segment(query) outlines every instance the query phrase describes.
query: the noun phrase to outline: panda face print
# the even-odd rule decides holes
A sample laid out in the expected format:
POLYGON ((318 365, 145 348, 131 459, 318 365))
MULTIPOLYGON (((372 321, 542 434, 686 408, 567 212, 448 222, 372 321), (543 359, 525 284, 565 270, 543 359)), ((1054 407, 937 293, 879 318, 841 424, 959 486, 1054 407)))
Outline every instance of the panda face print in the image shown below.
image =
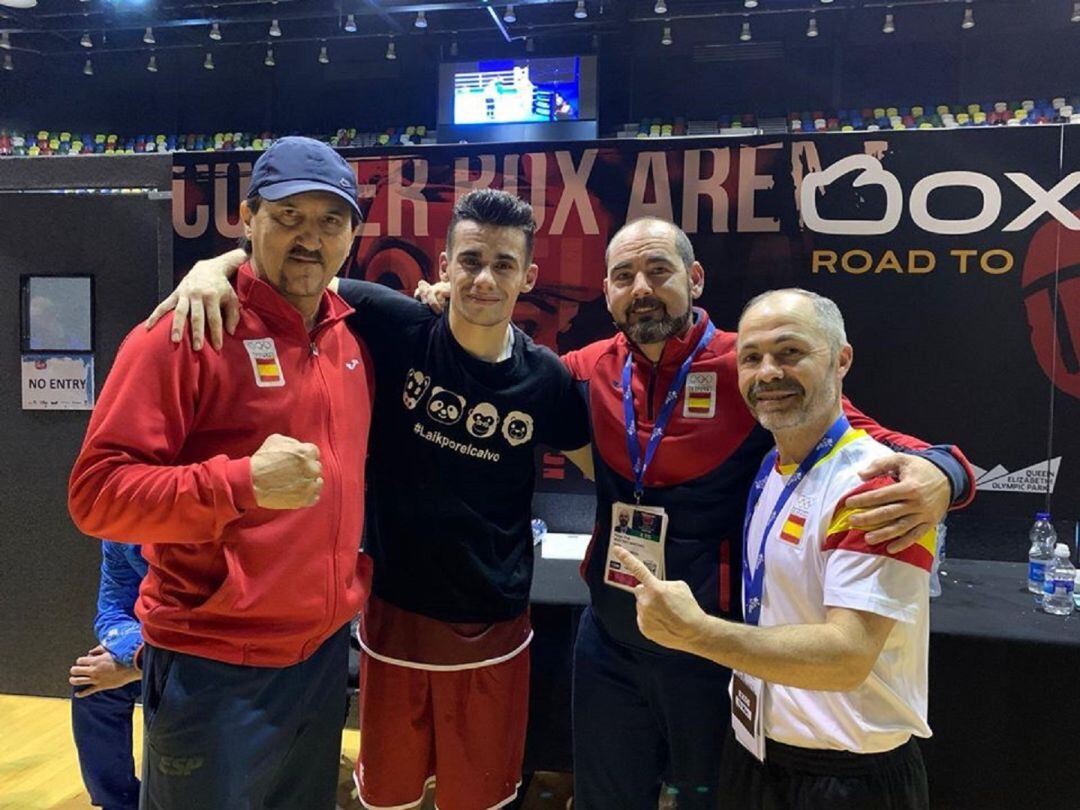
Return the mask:
POLYGON ((531 439, 533 432, 533 421, 531 415, 518 411, 511 411, 504 419, 501 433, 511 446, 516 446, 526 443, 531 439))
POLYGON ((487 438, 495 433, 499 418, 496 408, 490 403, 482 402, 470 409, 466 421, 466 428, 469 434, 477 438, 487 438))
POLYGON ((434 386, 427 407, 427 413, 432 419, 445 425, 450 425, 460 421, 464 412, 465 402, 464 398, 450 391, 439 386, 434 386))
POLYGON ((418 404, 423 397, 431 383, 431 378, 422 372, 414 369, 410 369, 407 375, 403 392, 403 401, 405 405, 409 410, 413 410, 418 404))

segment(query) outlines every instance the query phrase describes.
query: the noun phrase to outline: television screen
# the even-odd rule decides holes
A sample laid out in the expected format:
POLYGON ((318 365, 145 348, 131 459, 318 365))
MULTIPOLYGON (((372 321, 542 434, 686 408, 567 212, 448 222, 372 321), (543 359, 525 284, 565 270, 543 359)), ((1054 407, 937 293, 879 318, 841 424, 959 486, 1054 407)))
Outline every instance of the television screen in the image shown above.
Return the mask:
POLYGON ((576 120, 580 118, 580 63, 577 57, 480 61, 467 65, 456 65, 453 75, 453 121, 454 125, 469 124, 524 123, 576 120))

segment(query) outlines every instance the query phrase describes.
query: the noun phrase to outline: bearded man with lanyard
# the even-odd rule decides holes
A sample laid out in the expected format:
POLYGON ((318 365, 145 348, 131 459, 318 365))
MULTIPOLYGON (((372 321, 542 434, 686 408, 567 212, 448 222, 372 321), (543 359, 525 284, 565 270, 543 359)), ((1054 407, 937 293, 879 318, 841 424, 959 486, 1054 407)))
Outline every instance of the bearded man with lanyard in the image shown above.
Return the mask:
POLYGON ((752 486, 744 522, 743 591, 745 626, 706 615, 685 582, 663 581, 623 548, 613 555, 641 584, 635 588, 638 624, 645 636, 664 646, 706 658, 734 671, 731 684, 732 719, 720 780, 720 807, 751 807, 766 810, 862 810, 873 807, 913 810, 929 809, 926 773, 914 738, 931 735, 926 719, 929 622, 928 575, 936 550, 933 530, 896 555, 866 542, 866 531, 855 527, 853 500, 861 493, 878 490, 893 483, 887 476, 864 481, 859 472, 868 464, 888 456, 889 449, 853 427, 842 409, 841 382, 851 368, 852 355, 839 311, 832 301, 804 290, 781 290, 757 296, 744 309, 738 332, 739 388, 750 410, 775 439, 776 447, 766 455, 752 486))
MULTIPOLYGON (((596 528, 582 570, 592 598, 582 617, 574 650, 573 726, 575 810, 654 810, 662 782, 676 791, 679 808, 715 808, 722 747, 730 719, 726 696, 731 673, 727 666, 667 649, 642 635, 635 620, 634 575, 617 556, 617 547, 628 549, 658 576, 685 581, 696 603, 708 615, 740 620, 741 531, 747 494, 759 462, 773 442, 740 401, 736 377, 735 335, 715 328, 705 312, 690 305, 703 291, 706 276, 685 233, 667 221, 646 218, 626 224, 608 243, 604 287, 609 311, 621 333, 562 357, 585 394, 590 409, 597 494, 596 528), (619 517, 631 514, 624 531, 619 517)), ((852 498, 851 507, 866 510, 851 518, 853 527, 870 530, 864 539, 894 553, 921 538, 942 519, 951 502, 961 506, 971 498, 973 474, 958 449, 928 446, 917 439, 885 430, 843 399, 841 405, 850 422, 896 452, 869 460, 858 470, 867 480, 895 472, 900 481, 852 498)), ((786 393, 796 400, 807 393, 794 386, 786 393)))

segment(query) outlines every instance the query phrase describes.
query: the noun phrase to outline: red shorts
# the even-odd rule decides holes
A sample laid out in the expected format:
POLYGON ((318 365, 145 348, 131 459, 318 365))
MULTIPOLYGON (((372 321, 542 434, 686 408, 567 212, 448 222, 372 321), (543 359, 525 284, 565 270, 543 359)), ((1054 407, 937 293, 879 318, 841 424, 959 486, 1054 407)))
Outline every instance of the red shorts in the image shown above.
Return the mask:
POLYGON ((440 810, 487 810, 504 806, 515 797, 520 785, 528 711, 530 658, 528 647, 509 660, 493 665, 451 671, 419 669, 382 662, 361 652, 360 725, 361 743, 357 774, 361 803, 374 810, 411 807, 421 801, 426 783, 435 779, 436 803, 440 810))

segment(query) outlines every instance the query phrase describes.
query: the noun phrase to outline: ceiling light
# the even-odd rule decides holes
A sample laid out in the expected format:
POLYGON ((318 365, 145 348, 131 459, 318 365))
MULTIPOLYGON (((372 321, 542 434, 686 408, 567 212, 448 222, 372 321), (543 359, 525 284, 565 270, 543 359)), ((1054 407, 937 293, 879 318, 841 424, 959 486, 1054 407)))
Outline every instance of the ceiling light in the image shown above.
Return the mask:
POLYGON ((327 46, 323 45, 320 50, 318 58, 318 62, 321 64, 328 64, 330 61, 327 46))
POLYGON ((209 70, 214 70, 215 66, 213 60, 212 53, 207 52, 203 64, 204 69, 209 70))
POLYGON ((88 32, 84 32, 80 40, 80 45, 85 48, 93 48, 93 43, 92 38, 88 32))
POLYGON ((0 32, 0 49, 6 50, 10 50, 11 48, 10 36, 8 32, 0 32))
POLYGON ((886 12, 884 22, 882 28, 882 32, 886 34, 891 34, 895 32, 895 27, 894 16, 892 12, 886 12))
POLYGON ((962 29, 967 30, 971 29, 975 27, 975 22, 972 8, 969 7, 965 9, 963 20, 961 25, 962 29))
POLYGON ((661 40, 661 44, 664 46, 669 46, 673 43, 672 36, 671 27, 668 25, 664 25, 661 40))
POLYGON ((10 53, 5 53, 3 60, 3 70, 8 71, 14 71, 14 66, 12 56, 10 53))
POLYGON ((154 73, 158 72, 158 68, 155 55, 150 55, 148 63, 146 69, 149 72, 154 73))
POLYGON ((1075 23, 1080 23, 1080 0, 1074 3, 1072 14, 1070 18, 1070 22, 1075 23))
POLYGON ((414 24, 415 27, 421 29, 426 29, 428 26, 426 15, 424 11, 418 11, 414 24))
POLYGON ((812 13, 811 15, 806 32, 806 36, 813 39, 819 35, 817 23, 815 16, 812 13))
POLYGON ((819 1, 823 4, 829 4, 833 2, 833 0, 821 0, 819 1))
POLYGON ((751 27, 749 21, 747 21, 742 24, 741 32, 739 36, 740 41, 746 42, 752 40, 751 27))
POLYGON ((357 30, 357 26, 354 14, 348 14, 344 26, 344 31, 351 33, 355 33, 357 30))
POLYGON ((517 20, 515 12, 513 4, 507 6, 503 16, 503 21, 508 24, 514 24, 517 20))
POLYGON ((222 37, 219 25, 217 22, 214 22, 211 27, 209 34, 209 39, 216 41, 221 41, 222 37))
POLYGON ((585 4, 585 0, 578 0, 576 8, 574 12, 574 17, 577 19, 585 19, 589 16, 585 4))
POLYGON ((84 75, 90 76, 94 75, 94 70, 91 59, 87 57, 83 70, 84 75))
POLYGON ((35 7, 37 4, 37 0, 0 0, 0 6, 5 6, 16 9, 27 9, 35 7))
POLYGON ((397 58, 394 40, 392 38, 388 43, 387 49, 384 57, 388 60, 396 60, 397 58))
POLYGON ((269 29, 269 36, 274 37, 282 37, 282 32, 277 19, 273 19, 271 25, 269 29))
POLYGON ((758 0, 744 0, 744 7, 748 9, 752 9, 758 7, 758 0))
POLYGON ((143 42, 147 44, 156 44, 156 40, 153 31, 152 27, 146 27, 143 38, 143 42))
POLYGON ((264 61, 264 65, 268 67, 274 67, 276 64, 272 47, 268 47, 264 61))
POLYGON ((666 14, 668 9, 666 5, 665 0, 656 0, 654 7, 654 13, 659 14, 666 14))

